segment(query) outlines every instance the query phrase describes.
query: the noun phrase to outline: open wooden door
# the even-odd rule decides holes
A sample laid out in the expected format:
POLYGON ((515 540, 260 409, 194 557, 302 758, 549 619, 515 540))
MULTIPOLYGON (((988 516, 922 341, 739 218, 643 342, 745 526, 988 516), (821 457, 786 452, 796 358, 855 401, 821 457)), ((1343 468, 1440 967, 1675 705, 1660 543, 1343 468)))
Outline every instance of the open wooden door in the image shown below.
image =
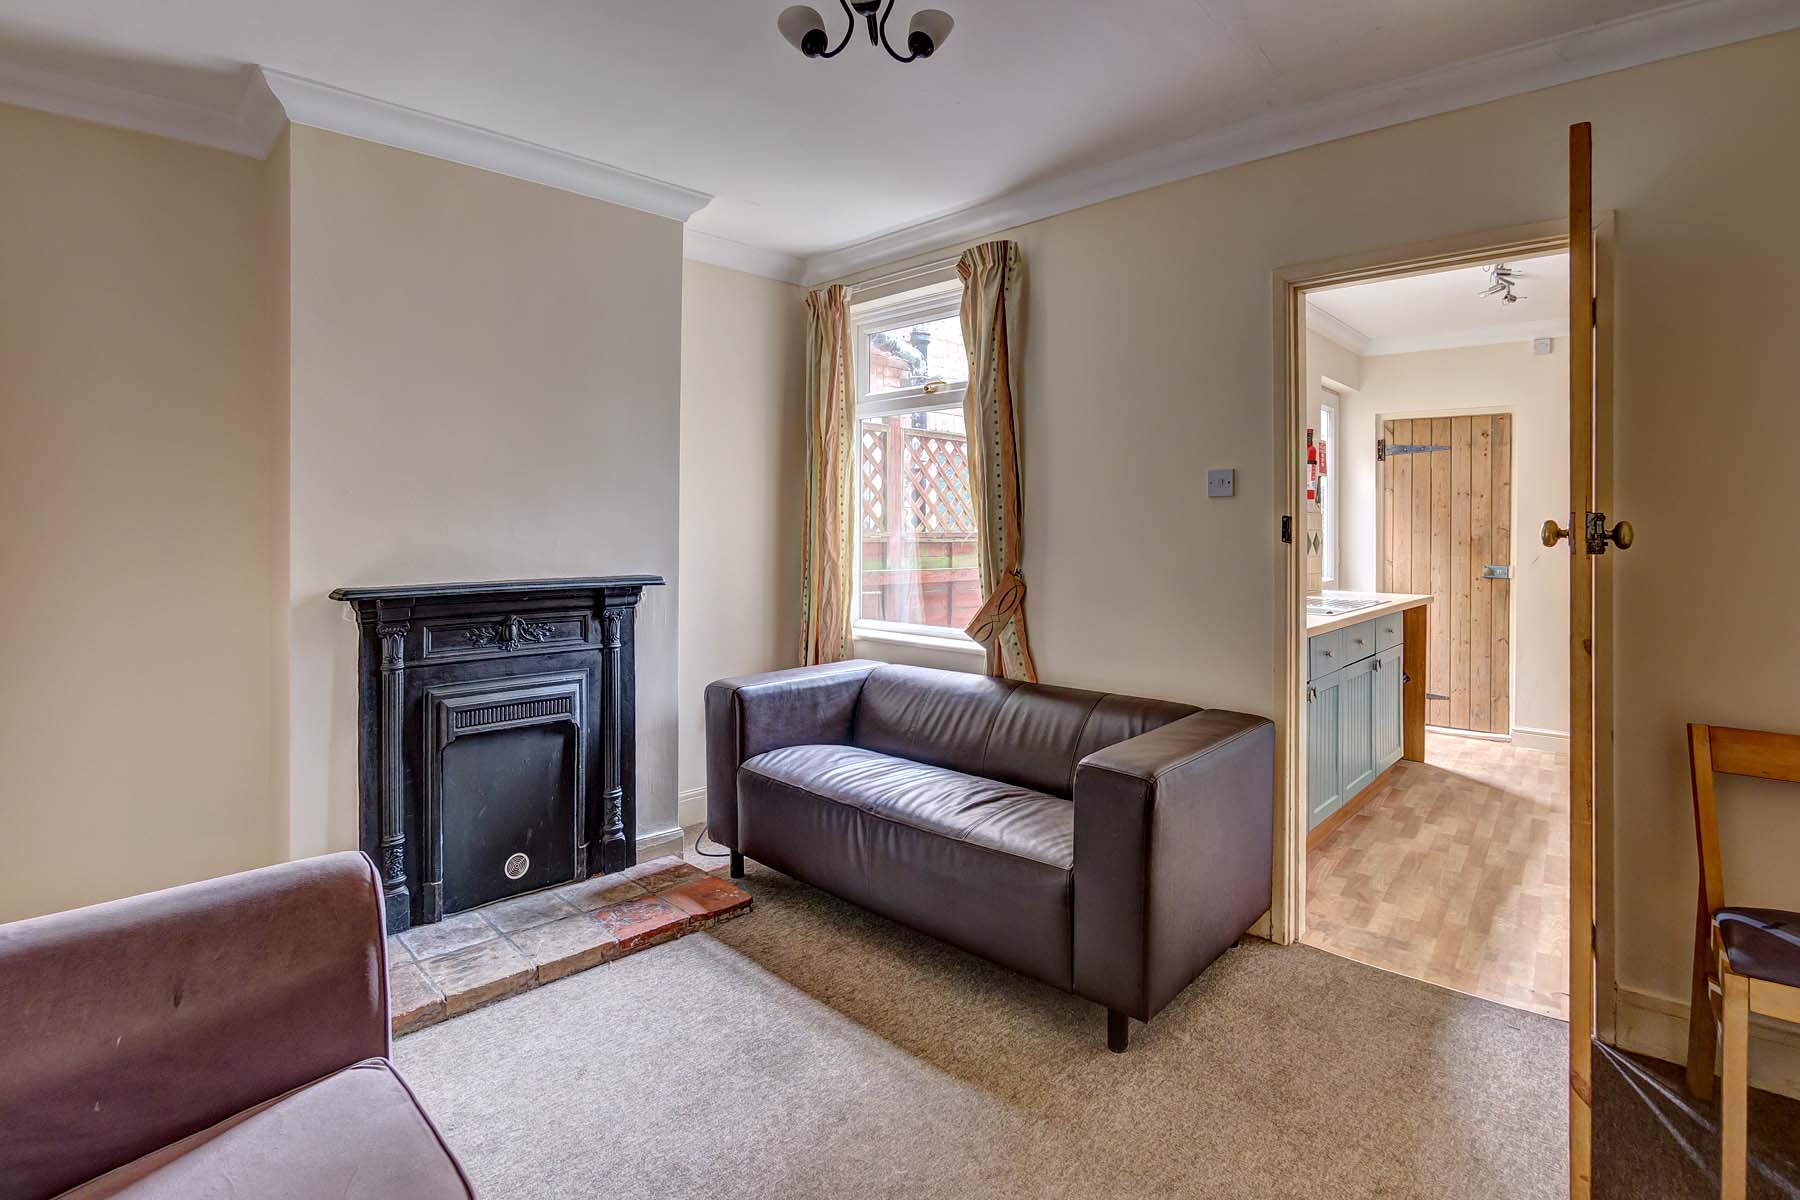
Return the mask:
POLYGON ((1622 521, 1609 530, 1605 512, 1599 512, 1596 434, 1600 424, 1596 347, 1611 344, 1596 327, 1601 309, 1597 301, 1595 220, 1592 202, 1592 126, 1584 122, 1570 128, 1569 158, 1570 312, 1570 506, 1566 527, 1553 519, 1545 521, 1541 538, 1547 547, 1567 538, 1571 555, 1570 618, 1570 1033, 1569 1109, 1570 1121, 1570 1194, 1573 1200, 1587 1200, 1591 1192, 1592 1130, 1592 1047, 1595 1013, 1595 929, 1596 663, 1610 644, 1610 613, 1595 605, 1597 561, 1611 545, 1625 550, 1632 542, 1632 526, 1622 521))

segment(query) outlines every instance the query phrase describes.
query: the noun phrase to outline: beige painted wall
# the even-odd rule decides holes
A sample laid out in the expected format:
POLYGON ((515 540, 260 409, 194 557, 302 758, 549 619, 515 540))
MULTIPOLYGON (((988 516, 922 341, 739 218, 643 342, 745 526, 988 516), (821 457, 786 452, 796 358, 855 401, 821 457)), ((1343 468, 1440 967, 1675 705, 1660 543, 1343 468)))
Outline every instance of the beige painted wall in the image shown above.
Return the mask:
MULTIPOLYGON (((1794 681, 1800 657, 1782 637, 1792 596, 1800 593, 1800 557, 1780 550, 1793 500, 1791 450, 1800 440, 1800 359, 1786 352, 1793 312, 1780 264, 1800 256, 1800 170, 1786 148, 1800 124, 1800 34, 1786 34, 1562 86, 1197 177, 1015 229, 1031 275, 1025 394, 1027 483, 1024 564, 1038 668, 1052 682, 1122 689, 1276 714, 1272 664, 1283 610, 1278 542, 1272 273, 1284 266, 1561 217, 1566 211, 1566 126, 1587 119, 1595 124, 1597 205, 1618 211, 1616 510, 1636 523, 1639 545, 1616 561, 1618 979, 1632 1004, 1684 999, 1696 882, 1681 725, 1695 718, 1800 730, 1794 681), (1213 465, 1238 467, 1238 498, 1206 500, 1200 474, 1213 465)), ((1761 796, 1726 805, 1725 846, 1740 900, 1800 908, 1800 811, 1761 796)))
POLYGON ((259 162, 148 136, 0 105, 0 462, 0 646, 0 922, 258 865, 276 857, 269 815, 269 563, 272 415, 265 372, 267 294, 259 162))
POLYGON ((680 786, 694 820, 704 809, 696 792, 706 784, 702 694, 708 681, 726 676, 795 665, 799 650, 800 513, 802 508, 804 311, 798 287, 690 261, 684 265, 682 291, 680 565, 682 582, 679 685, 680 786))
POLYGON ((269 153, 263 173, 264 256, 270 272, 265 369, 267 375, 266 394, 271 405, 270 440, 271 471, 269 504, 271 528, 267 580, 270 621, 270 742, 268 798, 272 845, 284 850, 289 842, 291 814, 289 805, 292 625, 289 602, 291 581, 291 463, 291 156, 289 131, 283 130, 269 153))
POLYGON ((639 833, 674 827, 676 793, 676 654, 681 228, 678 223, 520 181, 304 127, 290 130, 291 224, 290 728, 288 855, 357 845, 355 629, 326 593, 340 585, 650 572, 670 581, 646 594, 637 628, 639 833))
POLYGON ((1414 413, 1437 415, 1471 411, 1510 411, 1514 418, 1512 639, 1513 723, 1527 731, 1566 735, 1568 731, 1568 553, 1544 548, 1535 533, 1544 518, 1568 512, 1568 360, 1566 339, 1558 338, 1552 354, 1537 356, 1528 341, 1362 358, 1362 390, 1347 394, 1339 409, 1345 427, 1333 469, 1339 471, 1341 587, 1347 590, 1378 591, 1379 478, 1374 451, 1381 421, 1414 413))

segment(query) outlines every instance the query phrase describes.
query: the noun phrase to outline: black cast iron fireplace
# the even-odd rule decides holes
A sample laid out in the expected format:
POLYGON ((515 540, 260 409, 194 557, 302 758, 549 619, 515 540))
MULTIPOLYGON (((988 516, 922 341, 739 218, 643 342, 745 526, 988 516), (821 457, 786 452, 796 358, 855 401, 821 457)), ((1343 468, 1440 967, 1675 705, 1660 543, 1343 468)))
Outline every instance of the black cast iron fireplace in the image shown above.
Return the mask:
POLYGON ((663 584, 658 576, 630 576, 337 589, 330 597, 352 604, 360 628, 359 773, 361 845, 381 868, 390 933, 520 893, 627 867, 635 861, 635 722, 634 617, 643 587, 663 584))

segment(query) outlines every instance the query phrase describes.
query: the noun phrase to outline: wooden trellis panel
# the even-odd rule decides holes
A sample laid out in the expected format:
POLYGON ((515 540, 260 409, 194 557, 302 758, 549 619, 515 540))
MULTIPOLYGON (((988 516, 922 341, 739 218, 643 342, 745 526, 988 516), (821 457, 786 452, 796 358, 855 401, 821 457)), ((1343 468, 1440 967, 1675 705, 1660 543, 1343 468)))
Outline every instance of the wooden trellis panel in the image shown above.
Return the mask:
POLYGON ((971 497, 966 440, 963 436, 903 429, 905 482, 905 533, 938 536, 974 534, 976 530, 971 497))

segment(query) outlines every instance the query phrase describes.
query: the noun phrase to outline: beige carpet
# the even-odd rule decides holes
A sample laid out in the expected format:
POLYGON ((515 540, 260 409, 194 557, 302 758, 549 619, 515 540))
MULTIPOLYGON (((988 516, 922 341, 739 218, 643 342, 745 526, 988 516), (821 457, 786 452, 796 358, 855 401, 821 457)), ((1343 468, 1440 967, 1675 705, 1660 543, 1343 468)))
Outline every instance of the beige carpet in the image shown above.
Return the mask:
POLYGON ((1547 1197, 1564 1194, 1563 1025, 1300 948, 1250 942, 1228 954, 1117 1056, 1105 1051, 1102 1010, 851 908, 786 878, 752 868, 756 911, 721 928, 588 971, 400 1040, 395 1057, 488 1199, 576 1197, 1332 1197, 1547 1197))

